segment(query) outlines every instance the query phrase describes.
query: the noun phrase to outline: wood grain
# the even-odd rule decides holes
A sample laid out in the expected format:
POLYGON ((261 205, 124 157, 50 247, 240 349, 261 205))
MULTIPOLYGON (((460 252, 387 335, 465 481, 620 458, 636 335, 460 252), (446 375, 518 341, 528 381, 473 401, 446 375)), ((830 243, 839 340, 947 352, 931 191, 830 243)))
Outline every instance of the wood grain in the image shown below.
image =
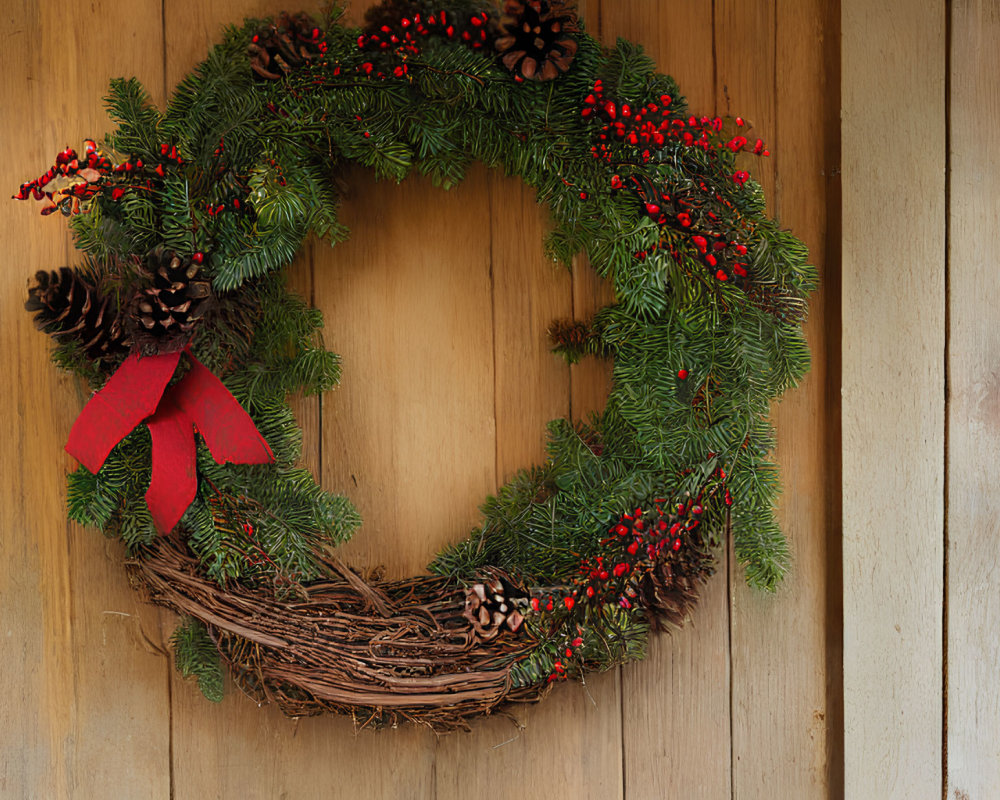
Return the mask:
MULTIPOLYGON (((830 510, 840 497, 834 490, 837 472, 825 443, 835 450, 840 443, 830 425, 835 418, 837 375, 828 380, 826 352, 830 338, 837 338, 837 317, 827 313, 828 287, 813 295, 807 332, 814 366, 801 385, 776 404, 772 417, 777 431, 777 457, 784 487, 778 515, 792 552, 792 569, 773 597, 749 589, 738 566, 730 572, 733 748, 733 797, 764 798, 779 795, 805 799, 835 796, 830 784, 841 756, 831 750, 828 685, 839 670, 839 648, 829 652, 825 623, 828 618, 829 581, 828 552, 841 533, 830 510)), ((838 165, 827 160, 831 138, 838 138, 838 107, 828 99, 838 77, 830 68, 829 49, 836 46, 836 38, 824 36, 826 4, 817 0, 779 0, 773 3, 717 2, 718 92, 729 113, 742 115, 755 124, 749 138, 763 137, 773 156, 752 160, 748 168, 763 184, 771 213, 806 243, 824 281, 827 274, 827 177, 838 165), (758 44, 749 55, 740 45, 748 38, 758 44)), ((834 718, 840 695, 834 690, 834 718)))
MULTIPOLYGON (((623 668, 623 723, 626 797, 632 798, 690 797, 711 798, 729 796, 731 783, 730 756, 730 673, 726 554, 722 553, 721 573, 712 578, 690 624, 669 636, 653 636, 646 660, 623 668)), ((710 2, 665 5, 640 2, 602 4, 602 23, 605 42, 620 37, 639 42, 656 61, 659 69, 674 76, 693 113, 713 113, 716 89, 713 80, 713 10, 710 2)))
MULTIPOLYGON (((57 218, 41 218, 25 203, 8 210, 0 240, 16 266, 0 277, 0 347, 11 381, 0 388, 0 440, 5 443, 0 501, 9 534, 0 537, 0 612, 9 644, 0 658, 0 795, 7 797, 293 798, 304 797, 462 798, 470 796, 629 798, 696 797, 837 796, 829 685, 837 645, 829 636, 831 574, 836 468, 822 450, 836 449, 836 347, 835 304, 820 297, 810 329, 817 370, 776 412, 788 491, 782 512, 795 552, 795 574, 776 599, 747 594, 739 574, 717 576, 688 628, 653 641, 647 662, 557 688, 543 704, 479 723, 473 733, 439 738, 420 728, 354 734, 352 720, 332 717, 290 720, 234 691, 217 707, 176 676, 162 647, 175 620, 139 604, 126 585, 118 546, 65 524, 62 473, 73 465, 58 455, 85 395, 46 361, 47 344, 21 309, 27 277, 37 268, 77 261, 57 218)), ((458 189, 442 193, 421 180, 375 185, 358 169, 342 214, 354 237, 332 251, 324 242, 307 243, 291 272, 290 283, 326 312, 326 344, 344 356, 344 384, 328 396, 296 405, 306 436, 305 460, 328 487, 351 495, 367 522, 343 554, 355 563, 400 575, 419 571, 444 543, 467 535, 483 497, 516 469, 542 459, 546 420, 603 408, 609 383, 609 365, 590 361, 568 369, 548 353, 543 331, 555 316, 585 318, 610 297, 582 260, 568 274, 546 262, 540 251, 546 216, 524 186, 477 168, 458 189)), ((581 9, 590 29, 608 43, 621 35, 640 42, 679 81, 694 110, 729 109, 767 122, 776 155, 764 182, 769 197, 819 257, 840 241, 827 204, 830 142, 821 131, 831 120, 829 13, 832 3, 777 0, 751 5, 725 0, 662 4, 589 0, 581 9)), ((285 9, 282 0, 165 0, 156 4, 101 0, 83 7, 12 0, 0 12, 9 41, 0 58, 5 156, 0 175, 12 190, 67 144, 108 129, 99 101, 110 75, 139 75, 159 102, 220 36, 224 24, 285 9)), ((970 628, 954 652, 974 669, 980 632, 970 628)), ((348 10, 358 20, 366 2, 348 10)))
POLYGON ((1000 782, 1000 644, 996 633, 1000 620, 996 588, 1000 583, 1000 558, 997 553, 1000 503, 992 477, 1000 454, 1000 342, 996 322, 1000 291, 990 276, 995 267, 991 252, 1000 235, 996 201, 1000 195, 1000 102, 996 80, 1000 62, 996 46, 1000 36, 1000 13, 995 3, 979 0, 951 3, 950 179, 949 236, 948 416, 947 661, 947 798, 977 800, 995 795, 1000 782))
MULTIPOLYGON (((7 525, 0 539, 0 586, 5 634, 19 644, 3 651, 0 794, 11 797, 161 796, 169 789, 169 729, 167 723, 166 660, 160 646, 156 611, 138 604, 125 579, 120 548, 65 521, 64 472, 76 468, 71 459, 61 455, 69 427, 86 398, 79 386, 57 373, 46 357, 50 343, 35 331, 23 307, 28 280, 35 270, 79 262, 60 216, 41 218, 36 203, 8 204, 0 241, 12 268, 3 271, 0 294, 5 381, 0 393, 4 479, 0 499, 7 525), (131 727, 134 710, 149 705, 155 712, 141 727, 131 727)), ((94 19, 113 17, 117 3, 98 1, 86 7, 17 2, 4 5, 5 46, 0 57, 5 114, 0 137, 5 144, 0 183, 10 194, 22 182, 41 173, 68 143, 80 150, 84 137, 98 137, 110 127, 100 106, 109 74, 134 73, 150 83, 157 97, 162 83, 162 33, 158 21, 158 5, 139 1, 132 9, 137 18, 125 35, 110 25, 94 25, 94 19)))
POLYGON ((939 798, 942 790, 942 663, 945 284, 945 3, 940 0, 886 0, 876 3, 844 0, 842 7, 843 208, 843 512, 845 791, 848 798, 939 798))

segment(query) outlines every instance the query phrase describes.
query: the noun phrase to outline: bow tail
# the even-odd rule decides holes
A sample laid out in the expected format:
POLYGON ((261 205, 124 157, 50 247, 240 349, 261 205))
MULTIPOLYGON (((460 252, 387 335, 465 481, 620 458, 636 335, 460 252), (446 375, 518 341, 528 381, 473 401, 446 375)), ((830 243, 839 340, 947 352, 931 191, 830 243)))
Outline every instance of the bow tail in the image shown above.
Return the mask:
POLYGON ((174 401, 173 396, 176 386, 165 394, 158 407, 155 415, 147 421, 152 443, 152 471, 150 485, 145 496, 155 526, 160 534, 167 534, 175 527, 196 496, 197 486, 196 452, 193 425, 189 417, 174 401))
POLYGON ((100 470, 112 448, 145 419, 154 413, 167 385, 177 366, 181 352, 141 357, 133 353, 109 379, 103 388, 90 399, 74 423, 65 450, 94 474, 100 470))

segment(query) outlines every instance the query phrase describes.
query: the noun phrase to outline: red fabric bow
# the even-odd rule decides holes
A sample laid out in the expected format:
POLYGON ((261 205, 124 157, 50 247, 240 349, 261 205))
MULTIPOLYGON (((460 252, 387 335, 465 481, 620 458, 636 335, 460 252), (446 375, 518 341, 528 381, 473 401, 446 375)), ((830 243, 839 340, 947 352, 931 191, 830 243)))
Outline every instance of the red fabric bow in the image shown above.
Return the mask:
POLYGON ((272 452, 250 417, 219 379, 188 351, 191 369, 179 382, 166 389, 181 356, 180 352, 142 357, 133 353, 86 405, 71 429, 66 450, 96 475, 113 447, 145 419, 152 441, 152 476, 146 499, 156 528, 163 535, 175 527, 196 495, 197 483, 194 430, 200 431, 215 461, 254 464, 274 462, 272 452))

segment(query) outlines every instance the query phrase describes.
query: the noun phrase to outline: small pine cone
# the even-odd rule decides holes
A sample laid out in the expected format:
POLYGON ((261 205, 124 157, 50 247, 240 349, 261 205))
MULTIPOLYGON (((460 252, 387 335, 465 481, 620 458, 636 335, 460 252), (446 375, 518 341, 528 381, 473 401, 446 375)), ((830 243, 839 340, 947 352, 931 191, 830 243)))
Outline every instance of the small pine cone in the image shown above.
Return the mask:
POLYGON ((38 272, 35 277, 37 285, 29 289, 29 299, 24 303, 27 310, 35 313, 35 324, 41 330, 62 341, 75 340, 79 342, 88 358, 97 361, 111 361, 129 350, 129 343, 122 325, 117 303, 109 296, 103 296, 92 283, 77 271, 68 267, 62 267, 58 271, 38 272))
POLYGON ((173 352, 184 347, 190 339, 198 322, 210 308, 214 299, 209 281, 201 274, 201 266, 170 251, 156 250, 146 260, 151 284, 138 290, 130 303, 125 322, 134 342, 145 355, 173 352))
POLYGON ((520 78, 545 81, 554 79, 569 69, 579 46, 573 35, 579 32, 576 10, 564 0, 505 0, 504 11, 500 24, 502 34, 494 43, 505 67, 520 78))
POLYGON ((465 606, 463 615, 471 624, 479 639, 483 641, 491 641, 505 629, 516 634, 524 622, 524 618, 515 606, 518 591, 497 572, 492 571, 483 580, 467 587, 465 606))
POLYGON ((643 606, 650 611, 649 620, 654 629, 664 629, 668 626, 681 627, 696 604, 704 581, 714 572, 714 561, 698 537, 692 536, 686 547, 668 557, 658 559, 651 570, 642 578, 639 587, 643 606))
POLYGON ((790 290, 782 288, 772 283, 750 283, 745 290, 749 301, 758 308, 774 317, 779 323, 801 324, 808 316, 808 306, 804 298, 790 290))
POLYGON ((306 13, 300 13, 293 16, 283 12, 279 17, 261 27, 248 45, 251 67, 255 75, 261 80, 279 80, 322 53, 320 45, 323 33, 306 13))

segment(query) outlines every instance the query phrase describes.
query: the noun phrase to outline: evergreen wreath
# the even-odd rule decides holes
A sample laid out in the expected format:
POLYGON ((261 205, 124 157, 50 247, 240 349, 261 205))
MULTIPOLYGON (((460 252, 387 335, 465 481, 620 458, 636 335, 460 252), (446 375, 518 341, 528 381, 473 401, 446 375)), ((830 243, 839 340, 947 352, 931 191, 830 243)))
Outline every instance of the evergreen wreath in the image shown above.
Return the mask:
POLYGON ((67 447, 83 464, 68 478, 69 517, 125 541, 131 575, 150 599, 183 615, 173 640, 178 667, 212 699, 221 698, 224 664, 242 690, 295 716, 336 710, 373 726, 409 719, 449 730, 510 700, 537 700, 553 682, 642 657, 649 630, 683 623, 727 535, 752 587, 773 589, 787 567, 788 549, 772 512, 778 485, 768 408, 809 366, 801 325, 816 277, 803 245, 766 216, 761 188, 741 166, 741 153, 769 154, 743 120, 691 115, 673 82, 628 40, 603 51, 563 0, 506 0, 502 11, 479 0, 388 0, 368 13, 363 30, 345 28, 335 7, 318 20, 302 14, 237 26, 177 88, 164 113, 155 108, 137 80, 113 80, 107 104, 118 128, 102 143, 63 151, 46 174, 21 186, 16 198, 35 198, 68 217, 84 263, 37 274, 26 306, 55 341, 53 359, 98 389, 75 425, 67 447), (341 241, 335 166, 353 161, 397 182, 415 168, 445 188, 459 182, 473 160, 521 177, 551 210, 550 255, 564 264, 581 251, 613 286, 615 299, 591 319, 553 322, 554 350, 572 362, 586 356, 614 359, 613 384, 605 411, 587 421, 552 421, 546 463, 522 471, 484 503, 482 525, 434 559, 427 575, 385 583, 352 570, 332 552, 361 522, 349 499, 324 491, 297 462, 301 437, 286 401, 290 393, 329 391, 340 379, 337 357, 321 346, 321 315, 287 290, 281 273, 309 233, 341 241))

